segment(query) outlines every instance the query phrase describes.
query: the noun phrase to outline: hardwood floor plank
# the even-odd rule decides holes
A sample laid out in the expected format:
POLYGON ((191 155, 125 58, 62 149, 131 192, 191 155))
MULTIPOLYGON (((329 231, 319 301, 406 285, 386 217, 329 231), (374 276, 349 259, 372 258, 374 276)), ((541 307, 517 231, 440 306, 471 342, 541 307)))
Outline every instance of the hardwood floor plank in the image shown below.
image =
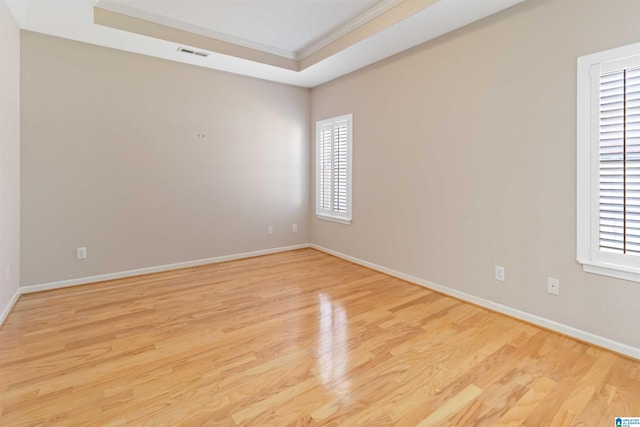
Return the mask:
POLYGON ((527 391, 515 404, 511 405, 507 411, 494 425, 497 427, 516 427, 521 425, 522 420, 527 418, 530 413, 534 411, 540 402, 545 399, 548 394, 556 387, 557 383, 546 377, 539 377, 533 381, 530 387, 527 391))
POLYGON ((460 411, 465 406, 476 398, 482 393, 482 389, 472 384, 462 390, 446 402, 422 421, 415 426, 418 427, 428 427, 441 425, 460 411))
POLYGON ((405 427, 434 425, 485 426, 581 426, 610 425, 614 417, 640 415, 640 362, 568 338, 312 250, 304 249, 273 255, 141 276, 21 296, 0 332, 0 425, 5 426, 253 426, 386 426, 405 427))

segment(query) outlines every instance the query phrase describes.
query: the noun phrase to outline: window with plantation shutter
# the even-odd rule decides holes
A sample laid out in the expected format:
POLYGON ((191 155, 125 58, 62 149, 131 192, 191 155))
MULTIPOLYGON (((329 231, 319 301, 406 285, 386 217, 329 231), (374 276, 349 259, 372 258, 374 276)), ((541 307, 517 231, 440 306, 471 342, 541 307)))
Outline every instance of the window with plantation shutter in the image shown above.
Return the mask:
POLYGON ((640 282, 640 43, 582 57, 578 61, 578 260, 586 271, 640 282))
POLYGON ((316 122, 316 214, 319 218, 332 220, 344 223, 351 223, 351 176, 352 142, 352 114, 316 122))

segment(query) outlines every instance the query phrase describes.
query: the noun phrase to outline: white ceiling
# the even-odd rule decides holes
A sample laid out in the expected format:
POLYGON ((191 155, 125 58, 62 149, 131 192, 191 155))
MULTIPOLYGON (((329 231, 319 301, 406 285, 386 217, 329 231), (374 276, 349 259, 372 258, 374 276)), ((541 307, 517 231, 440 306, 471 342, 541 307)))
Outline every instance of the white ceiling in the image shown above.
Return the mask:
MULTIPOLYGON (((338 51, 301 71, 297 71, 211 51, 207 58, 183 54, 177 51, 178 43, 94 24, 93 19, 95 0, 6 0, 19 26, 23 29, 156 57, 304 87, 313 87, 456 29, 518 3, 524 0, 439 0, 425 3, 426 7, 406 18, 338 51)), ((96 6, 112 11, 224 41, 286 57, 298 59, 307 55, 399 4, 402 0, 98 0, 96 6)), ((421 0, 403 0, 407 3, 421 0)))
POLYGON ((251 47, 293 58, 299 57, 302 50, 373 8, 382 4, 382 0, 211 0, 97 0, 98 7, 207 36, 251 47))

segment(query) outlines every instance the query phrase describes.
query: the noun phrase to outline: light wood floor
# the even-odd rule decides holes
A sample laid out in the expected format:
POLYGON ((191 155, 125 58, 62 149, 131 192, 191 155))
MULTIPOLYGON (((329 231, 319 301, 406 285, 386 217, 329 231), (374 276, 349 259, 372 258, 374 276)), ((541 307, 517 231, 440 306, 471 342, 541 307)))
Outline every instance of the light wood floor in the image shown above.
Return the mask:
POLYGON ((0 332, 0 426, 9 426, 309 426, 613 426, 614 416, 640 416, 640 363, 311 250, 305 250, 22 296, 0 332))

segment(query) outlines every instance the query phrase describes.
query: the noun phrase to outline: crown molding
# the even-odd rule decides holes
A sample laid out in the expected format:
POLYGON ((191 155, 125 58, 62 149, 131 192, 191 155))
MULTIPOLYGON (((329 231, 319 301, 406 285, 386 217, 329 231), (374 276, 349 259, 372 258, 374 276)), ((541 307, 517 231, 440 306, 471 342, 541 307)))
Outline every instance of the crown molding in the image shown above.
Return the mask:
POLYGON ((295 59, 300 60, 305 58, 315 53, 319 50, 362 26, 368 22, 381 15, 403 2, 404 0, 384 0, 362 14, 310 44, 295 54, 295 59))

